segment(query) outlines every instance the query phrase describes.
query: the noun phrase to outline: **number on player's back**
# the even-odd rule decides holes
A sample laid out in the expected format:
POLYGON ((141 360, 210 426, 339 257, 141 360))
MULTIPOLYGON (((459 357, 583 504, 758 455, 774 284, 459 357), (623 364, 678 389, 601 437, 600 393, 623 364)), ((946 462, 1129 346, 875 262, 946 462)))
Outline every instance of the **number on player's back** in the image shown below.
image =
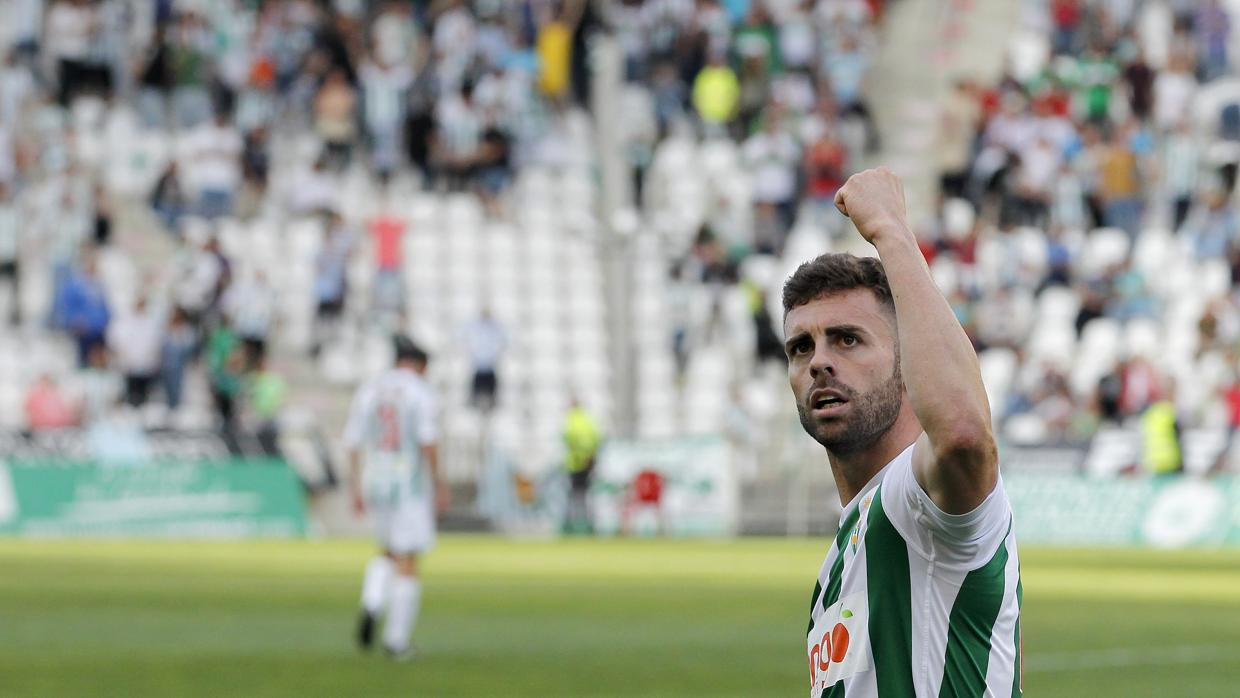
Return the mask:
POLYGON ((402 451, 402 432, 400 424, 400 408, 394 401, 384 401, 379 404, 377 409, 379 450, 391 453, 402 451))

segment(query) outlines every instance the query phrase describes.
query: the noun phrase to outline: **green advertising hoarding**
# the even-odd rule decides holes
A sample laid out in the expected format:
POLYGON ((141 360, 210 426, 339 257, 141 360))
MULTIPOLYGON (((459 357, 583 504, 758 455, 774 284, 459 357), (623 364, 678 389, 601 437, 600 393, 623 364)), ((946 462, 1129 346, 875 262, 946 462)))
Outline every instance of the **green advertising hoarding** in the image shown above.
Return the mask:
POLYGON ((1131 545, 1167 548, 1240 545, 1240 481, 1233 477, 1224 476, 1207 479, 1185 476, 1114 478, 1102 479, 1073 474, 1017 473, 1004 473, 1005 488, 1012 503, 1018 539, 1022 542, 1061 545, 1131 545))
POLYGON ((596 531, 606 535, 616 534, 627 527, 638 533, 654 529, 671 536, 718 536, 735 534, 739 518, 739 483, 731 460, 732 454, 726 441, 716 436, 694 436, 678 438, 631 440, 614 439, 607 442, 599 454, 590 499, 596 531), (663 478, 664 490, 659 507, 643 507, 639 510, 633 506, 632 489, 635 477, 644 470, 657 472, 663 478))
POLYGON ((90 463, 0 462, 0 535, 43 536, 117 536, 215 538, 301 536, 307 528, 303 490, 294 472, 282 461, 238 459, 220 462, 176 463, 128 467, 105 467, 90 463))

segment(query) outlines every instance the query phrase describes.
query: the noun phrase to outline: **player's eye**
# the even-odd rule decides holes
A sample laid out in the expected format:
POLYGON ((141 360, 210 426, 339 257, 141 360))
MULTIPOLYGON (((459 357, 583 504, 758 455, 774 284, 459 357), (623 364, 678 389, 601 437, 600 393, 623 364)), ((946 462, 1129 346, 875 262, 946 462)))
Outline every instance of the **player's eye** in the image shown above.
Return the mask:
POLYGON ((843 335, 840 341, 844 347, 849 347, 856 346, 859 342, 859 338, 854 335, 843 335))
POLYGON ((793 355, 801 355, 809 352, 811 348, 810 342, 806 341, 801 341, 794 344, 792 350, 793 355))

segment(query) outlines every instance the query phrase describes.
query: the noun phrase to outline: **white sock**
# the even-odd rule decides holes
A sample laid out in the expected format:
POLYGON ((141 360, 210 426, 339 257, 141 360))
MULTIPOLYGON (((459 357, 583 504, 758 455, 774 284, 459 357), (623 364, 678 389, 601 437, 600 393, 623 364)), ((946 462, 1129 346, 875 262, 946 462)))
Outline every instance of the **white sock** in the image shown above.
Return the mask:
POLYGON ((385 556, 376 556, 371 559, 366 566, 363 583, 361 602, 364 609, 372 615, 377 616, 381 614, 385 605, 388 587, 394 571, 394 565, 391 559, 385 556))
POLYGON ((387 648, 397 652, 402 651, 408 647, 416 622, 420 604, 421 583, 416 577, 397 575, 392 579, 389 611, 384 630, 384 642, 387 648))

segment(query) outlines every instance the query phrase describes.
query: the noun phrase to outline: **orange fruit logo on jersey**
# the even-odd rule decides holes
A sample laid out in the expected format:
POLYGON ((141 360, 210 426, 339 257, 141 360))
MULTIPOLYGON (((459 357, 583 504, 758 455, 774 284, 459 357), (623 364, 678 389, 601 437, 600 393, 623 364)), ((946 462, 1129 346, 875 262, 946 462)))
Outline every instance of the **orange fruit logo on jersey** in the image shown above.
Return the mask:
MULTIPOLYGON (((812 681, 816 680, 818 672, 828 672, 832 663, 842 662, 847 655, 850 639, 849 632, 843 623, 838 623, 832 628, 823 634, 821 639, 817 645, 810 650, 809 665, 812 681)), ((853 614, 850 610, 845 609, 840 616, 845 619, 851 618, 853 614)))

